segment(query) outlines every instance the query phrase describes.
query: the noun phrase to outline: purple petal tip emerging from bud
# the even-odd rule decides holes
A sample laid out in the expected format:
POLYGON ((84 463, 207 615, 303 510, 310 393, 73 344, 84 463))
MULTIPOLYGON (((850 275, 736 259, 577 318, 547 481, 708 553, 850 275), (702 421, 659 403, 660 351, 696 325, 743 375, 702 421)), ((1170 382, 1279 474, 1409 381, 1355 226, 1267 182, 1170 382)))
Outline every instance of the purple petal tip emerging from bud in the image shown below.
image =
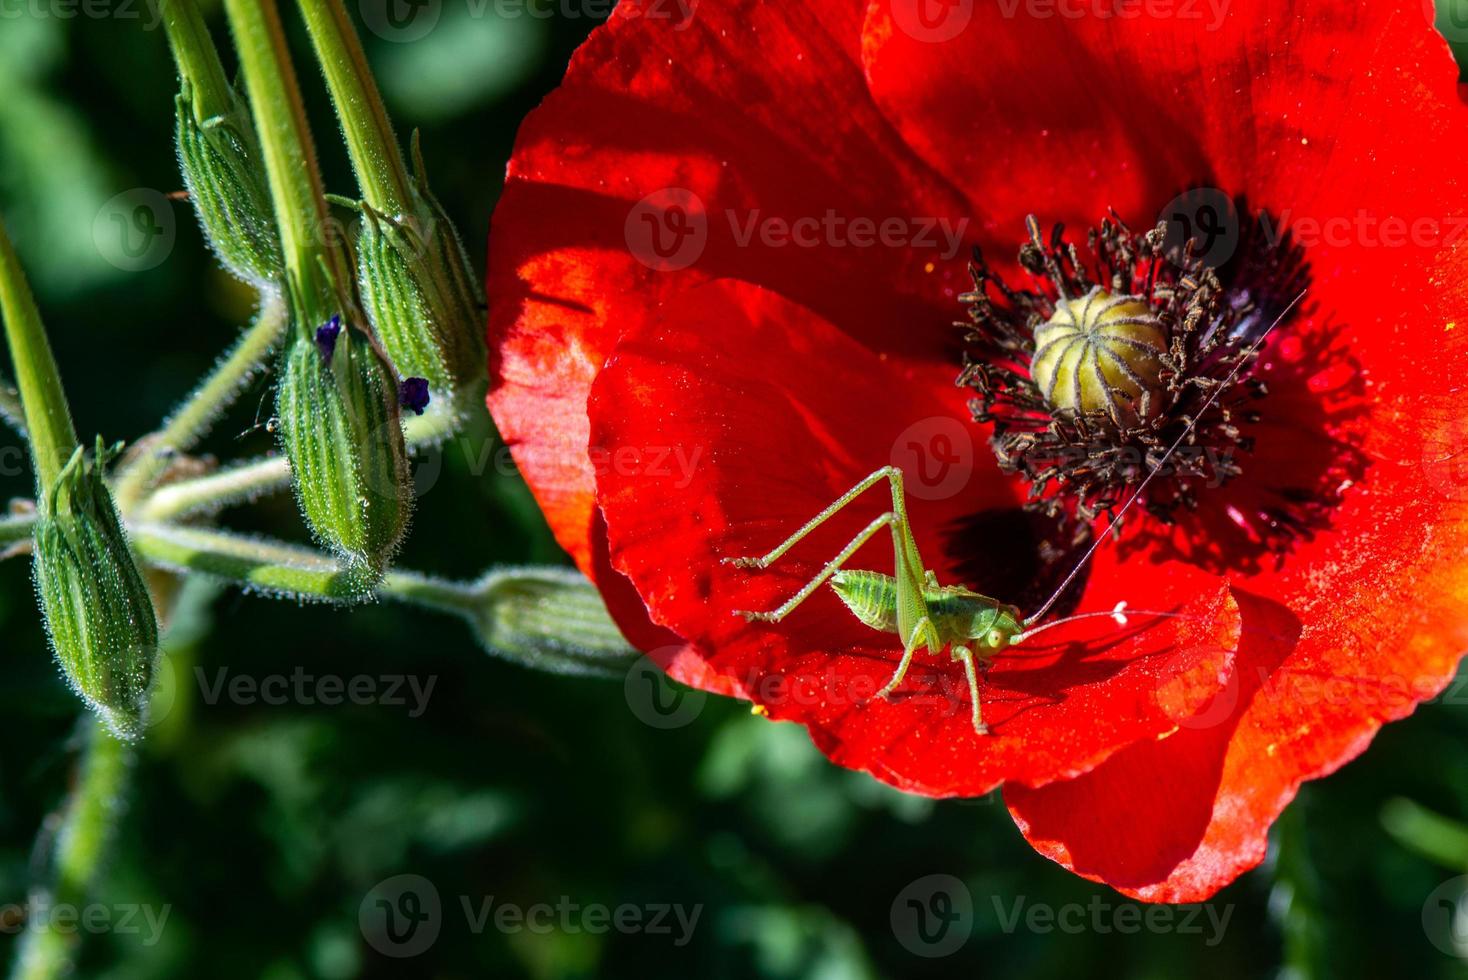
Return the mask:
POLYGON ((406 378, 401 384, 399 390, 401 406, 412 411, 417 415, 422 416, 430 401, 429 383, 426 378, 416 377, 406 378))
POLYGON ((323 357, 327 362, 331 362, 342 327, 340 316, 333 316, 328 322, 317 329, 315 336, 315 342, 323 357))

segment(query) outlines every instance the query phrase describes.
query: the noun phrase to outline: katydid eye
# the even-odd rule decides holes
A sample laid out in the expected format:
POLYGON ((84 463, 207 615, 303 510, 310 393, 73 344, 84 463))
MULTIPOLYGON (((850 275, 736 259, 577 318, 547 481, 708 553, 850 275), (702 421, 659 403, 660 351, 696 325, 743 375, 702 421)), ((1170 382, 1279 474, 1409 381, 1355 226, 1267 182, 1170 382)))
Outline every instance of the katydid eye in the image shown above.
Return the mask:
POLYGON ((989 632, 986 638, 986 644, 990 647, 996 649, 1002 648, 1006 642, 1006 635, 1001 631, 996 629, 989 632))

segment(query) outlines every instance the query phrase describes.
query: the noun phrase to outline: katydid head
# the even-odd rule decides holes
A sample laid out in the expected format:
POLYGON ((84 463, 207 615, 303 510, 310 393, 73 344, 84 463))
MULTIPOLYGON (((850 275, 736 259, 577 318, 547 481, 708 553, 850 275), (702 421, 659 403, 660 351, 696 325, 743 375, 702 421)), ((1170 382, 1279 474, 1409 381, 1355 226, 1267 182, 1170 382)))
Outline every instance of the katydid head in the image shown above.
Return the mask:
POLYGON ((935 590, 927 596, 929 613, 933 618, 941 636, 949 642, 972 646, 986 658, 1009 647, 1023 630, 1021 613, 1017 608, 961 587, 951 586, 935 590))

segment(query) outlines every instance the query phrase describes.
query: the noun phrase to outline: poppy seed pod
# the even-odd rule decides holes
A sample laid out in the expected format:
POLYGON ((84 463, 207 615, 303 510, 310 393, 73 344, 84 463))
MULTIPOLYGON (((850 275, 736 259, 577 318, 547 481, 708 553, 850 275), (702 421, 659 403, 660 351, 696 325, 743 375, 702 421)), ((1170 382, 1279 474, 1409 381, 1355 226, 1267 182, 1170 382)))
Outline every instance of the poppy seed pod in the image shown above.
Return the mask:
POLYGON ((119 738, 131 740, 140 736, 145 726, 147 705, 157 653, 158 629, 153 605, 102 474, 106 454, 99 438, 95 458, 89 460, 79 446, 43 498, 34 541, 34 578, 55 655, 69 683, 119 738))
POLYGON ((1149 418, 1160 406, 1162 395, 1161 375, 1167 343, 1163 325, 1145 301, 1131 296, 1114 296, 1097 287, 1081 298, 1059 301, 1053 317, 1034 331, 1036 348, 1031 367, 1033 378, 1053 410, 1075 414, 1105 411, 1115 419, 1149 418))
POLYGON ((177 143, 181 170, 205 236, 225 267, 242 280, 263 285, 281 280, 283 267, 282 248, 274 220, 255 134, 244 107, 238 105, 226 114, 202 120, 196 118, 188 82, 177 99, 177 143))
POLYGON ((277 398, 282 450, 291 463, 297 496, 306 520, 321 543, 338 555, 348 570, 360 578, 363 599, 367 598, 404 536, 411 508, 412 495, 396 382, 365 334, 341 327, 338 317, 309 337, 298 337, 286 351, 277 398))

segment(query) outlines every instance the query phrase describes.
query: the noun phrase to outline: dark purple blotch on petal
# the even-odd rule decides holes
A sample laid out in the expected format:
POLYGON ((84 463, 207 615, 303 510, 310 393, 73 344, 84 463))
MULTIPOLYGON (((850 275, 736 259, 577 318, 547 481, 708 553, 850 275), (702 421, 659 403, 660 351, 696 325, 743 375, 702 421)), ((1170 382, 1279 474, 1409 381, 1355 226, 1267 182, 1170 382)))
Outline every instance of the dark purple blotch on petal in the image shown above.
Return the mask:
POLYGON ((430 402, 429 382, 425 379, 420 377, 410 377, 401 382, 399 389, 400 401, 403 408, 413 411, 417 415, 422 415, 430 402))
POLYGON ((317 329, 315 336, 315 342, 323 358, 329 363, 332 359, 342 327, 341 316, 333 316, 328 322, 317 329))

